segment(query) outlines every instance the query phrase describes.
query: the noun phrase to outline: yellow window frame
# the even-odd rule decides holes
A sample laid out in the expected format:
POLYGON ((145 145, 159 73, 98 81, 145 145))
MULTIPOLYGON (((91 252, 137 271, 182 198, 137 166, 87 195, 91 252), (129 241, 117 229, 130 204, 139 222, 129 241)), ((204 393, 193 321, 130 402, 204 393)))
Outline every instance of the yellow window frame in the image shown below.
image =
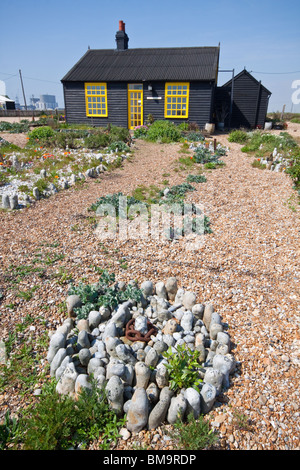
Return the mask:
POLYGON ((99 82, 86 82, 85 85, 86 114, 87 116, 94 117, 108 117, 107 96, 107 84, 99 82))
POLYGON ((176 119, 184 118, 188 118, 189 108, 189 94, 190 86, 189 82, 167 82, 165 85, 165 118, 176 119))

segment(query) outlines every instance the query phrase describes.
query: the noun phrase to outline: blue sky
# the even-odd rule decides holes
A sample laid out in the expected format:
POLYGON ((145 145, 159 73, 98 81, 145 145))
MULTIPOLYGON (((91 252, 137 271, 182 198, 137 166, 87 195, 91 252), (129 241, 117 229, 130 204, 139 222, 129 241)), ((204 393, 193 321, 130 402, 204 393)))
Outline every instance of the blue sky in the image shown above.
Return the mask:
MULTIPOLYGON (((19 96, 20 103, 24 104, 19 72, 21 68, 27 103, 32 95, 38 98, 40 94, 55 94, 60 107, 64 107, 61 79, 90 47, 96 49, 115 49, 115 37, 119 20, 125 21, 130 48, 159 47, 216 46, 221 43, 219 69, 234 69, 237 74, 245 67, 272 92, 268 111, 282 110, 284 103, 287 111, 300 112, 300 104, 292 104, 292 82, 300 79, 300 0, 260 0, 215 0, 211 2, 196 0, 181 2, 166 0, 139 1, 135 0, 89 0, 85 2, 77 0, 0 0, 1 27, 0 32, 0 79, 6 83, 6 92, 12 100, 19 96)), ((219 73, 218 85, 223 85, 230 77, 230 73, 219 73)))

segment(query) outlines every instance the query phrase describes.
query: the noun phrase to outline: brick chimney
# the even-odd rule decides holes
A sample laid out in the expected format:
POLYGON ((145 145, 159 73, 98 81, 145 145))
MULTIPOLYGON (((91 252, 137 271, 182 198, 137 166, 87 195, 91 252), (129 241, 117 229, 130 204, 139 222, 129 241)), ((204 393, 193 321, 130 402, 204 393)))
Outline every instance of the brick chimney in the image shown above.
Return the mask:
POLYGON ((125 24, 121 19, 119 22, 119 31, 117 31, 116 36, 117 51, 118 50, 124 50, 128 49, 128 43, 129 39, 125 31, 125 24))

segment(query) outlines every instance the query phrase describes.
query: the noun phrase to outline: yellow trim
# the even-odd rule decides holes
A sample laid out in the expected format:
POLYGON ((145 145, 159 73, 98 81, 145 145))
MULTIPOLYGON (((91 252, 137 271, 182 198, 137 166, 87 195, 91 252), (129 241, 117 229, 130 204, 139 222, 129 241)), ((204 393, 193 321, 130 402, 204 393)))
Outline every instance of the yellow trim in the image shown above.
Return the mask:
POLYGON ((165 118, 176 119, 184 118, 188 118, 189 106, 189 92, 190 86, 189 82, 167 82, 165 85, 165 118))
POLYGON ((128 128, 133 129, 137 126, 143 125, 143 84, 128 84, 128 128))
POLYGON ((87 116, 96 117, 108 117, 107 96, 107 87, 106 83, 91 82, 87 82, 85 85, 86 114, 87 116))

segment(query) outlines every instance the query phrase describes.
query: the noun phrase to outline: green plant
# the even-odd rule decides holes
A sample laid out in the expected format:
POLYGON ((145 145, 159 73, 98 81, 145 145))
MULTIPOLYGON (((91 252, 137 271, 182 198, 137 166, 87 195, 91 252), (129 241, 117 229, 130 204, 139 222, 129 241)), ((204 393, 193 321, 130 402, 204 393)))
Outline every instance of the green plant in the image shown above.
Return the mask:
POLYGON ((43 127, 38 127, 34 129, 28 134, 29 140, 30 143, 34 143, 36 140, 44 144, 50 144, 55 135, 55 131, 49 126, 41 126, 43 127))
POLYGON ((177 444, 176 448, 184 450, 198 450, 207 449, 214 445, 218 441, 218 437, 210 428, 209 424, 201 414, 197 420, 191 412, 187 418, 187 424, 179 420, 175 423, 174 428, 170 433, 170 437, 175 440, 177 444))
POLYGON ((149 126, 142 125, 140 126, 135 127, 134 132, 133 134, 134 138, 144 138, 146 137, 148 132, 149 126))
POLYGON ((229 142, 233 142, 241 144, 243 144, 249 140, 249 137, 247 133, 241 130, 232 130, 234 131, 230 132, 228 139, 229 142))
POLYGON ((103 131, 99 131, 95 133, 92 133, 84 139, 84 146, 90 149, 95 149, 104 148, 108 145, 110 140, 108 134, 101 132, 103 131))
POLYGON ((118 428, 124 424, 124 419, 118 419, 113 411, 109 407, 104 390, 97 387, 94 381, 91 382, 91 390, 83 389, 75 402, 71 397, 58 394, 55 389, 56 384, 54 380, 49 384, 45 385, 44 390, 38 402, 27 409, 19 422, 18 439, 21 444, 23 450, 66 450, 72 448, 83 448, 90 442, 102 437, 102 448, 108 449, 112 441, 116 441, 118 434, 118 428))
POLYGON ((11 419, 9 409, 5 414, 3 424, 0 424, 0 450, 4 450, 7 449, 10 444, 12 444, 15 438, 17 431, 18 426, 16 418, 12 418, 11 419))
POLYGON ((156 120, 150 127, 147 134, 147 140, 154 142, 168 143, 173 142, 177 142, 181 140, 181 133, 180 129, 171 122, 162 120, 156 120))
POLYGON ((202 183, 207 181, 206 177, 203 175, 191 175, 191 174, 187 176, 187 182, 190 183, 202 183))
POLYGON ((175 354, 170 346, 167 351, 162 354, 169 361, 165 365, 169 373, 169 385, 171 389, 177 391, 178 389, 192 387, 197 390, 199 385, 202 381, 199 376, 199 370, 200 365, 198 361, 200 353, 198 350, 191 351, 185 344, 183 345, 178 345, 175 354))
POLYGON ((126 286, 125 290, 119 290, 116 285, 112 285, 115 280, 115 274, 109 274, 107 270, 103 270, 100 276, 98 283, 91 285, 80 282, 78 286, 72 286, 69 290, 69 294, 77 294, 80 298, 82 302, 83 306, 74 309, 78 319, 82 318, 86 318, 91 310, 95 310, 102 306, 108 307, 109 309, 113 310, 118 304, 130 299, 134 300, 138 302, 140 301, 142 294, 141 290, 132 286, 130 284, 126 286))

